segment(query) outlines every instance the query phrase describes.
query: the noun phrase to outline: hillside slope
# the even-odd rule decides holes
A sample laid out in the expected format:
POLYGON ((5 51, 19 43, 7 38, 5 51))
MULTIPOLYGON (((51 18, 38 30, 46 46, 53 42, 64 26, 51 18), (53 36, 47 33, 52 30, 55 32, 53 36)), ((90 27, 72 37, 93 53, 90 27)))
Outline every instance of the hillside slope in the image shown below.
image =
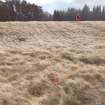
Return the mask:
POLYGON ((105 22, 7 22, 3 23, 0 23, 0 105, 104 105, 105 103, 105 22))

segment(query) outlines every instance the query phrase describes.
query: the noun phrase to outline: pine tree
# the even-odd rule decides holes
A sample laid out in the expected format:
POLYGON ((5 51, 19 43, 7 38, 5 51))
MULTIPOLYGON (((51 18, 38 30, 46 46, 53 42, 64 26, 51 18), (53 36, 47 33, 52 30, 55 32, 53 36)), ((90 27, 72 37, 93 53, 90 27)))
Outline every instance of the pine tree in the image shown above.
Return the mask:
POLYGON ((89 20, 90 18, 90 9, 88 5, 85 5, 82 10, 81 13, 81 20, 89 20))

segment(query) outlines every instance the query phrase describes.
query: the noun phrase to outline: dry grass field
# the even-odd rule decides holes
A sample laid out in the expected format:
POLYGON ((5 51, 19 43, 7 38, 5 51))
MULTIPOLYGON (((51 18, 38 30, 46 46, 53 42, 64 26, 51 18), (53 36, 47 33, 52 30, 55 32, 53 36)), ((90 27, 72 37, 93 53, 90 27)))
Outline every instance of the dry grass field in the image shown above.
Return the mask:
POLYGON ((105 105, 105 22, 4 22, 6 23, 1 22, 0 25, 0 105, 105 105))

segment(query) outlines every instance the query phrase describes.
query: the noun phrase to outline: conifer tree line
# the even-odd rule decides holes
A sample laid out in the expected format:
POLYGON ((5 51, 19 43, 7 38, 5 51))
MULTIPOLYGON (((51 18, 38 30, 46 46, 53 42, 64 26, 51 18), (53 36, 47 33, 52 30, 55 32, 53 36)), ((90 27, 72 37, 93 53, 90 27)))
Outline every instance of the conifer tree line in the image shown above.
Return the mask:
POLYGON ((81 19, 81 21, 105 21, 105 6, 101 7, 103 6, 94 6, 94 7, 90 9, 91 8, 87 5, 83 5, 85 6, 81 9, 69 8, 66 10, 55 10, 52 16, 50 13, 44 11, 41 6, 39 6, 35 4, 29 3, 25 0, 6 0, 4 1, 0 0, 0 21, 53 21, 51 20, 56 21, 74 21, 76 15, 80 15, 81 19))
POLYGON ((80 15, 81 19, 81 21, 105 21, 105 6, 101 7, 102 6, 94 6, 91 10, 88 5, 84 5, 84 7, 82 9, 68 8, 69 9, 65 11, 59 10, 55 10, 53 16, 53 20, 56 21, 74 21, 75 20, 75 16, 78 15, 80 15))
POLYGON ((42 7, 36 5, 31 3, 26 2, 28 1, 22 0, 6 0, 4 1, 0 1, 0 21, 30 21, 34 20, 38 21, 43 20, 51 20, 51 15, 48 13, 43 11, 42 7))

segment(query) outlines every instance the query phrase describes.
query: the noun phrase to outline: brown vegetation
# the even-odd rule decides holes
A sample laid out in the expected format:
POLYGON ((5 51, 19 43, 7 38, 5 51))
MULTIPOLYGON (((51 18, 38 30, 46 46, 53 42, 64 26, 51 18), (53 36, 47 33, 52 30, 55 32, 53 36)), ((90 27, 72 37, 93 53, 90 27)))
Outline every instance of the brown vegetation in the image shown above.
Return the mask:
POLYGON ((0 23, 0 105, 41 105, 39 104, 46 105, 104 105, 105 103, 105 44, 105 32, 104 30, 105 26, 104 22, 46 22, 8 22, 4 23, 0 23), (53 83, 54 75, 58 78, 60 82, 56 85, 53 83))

